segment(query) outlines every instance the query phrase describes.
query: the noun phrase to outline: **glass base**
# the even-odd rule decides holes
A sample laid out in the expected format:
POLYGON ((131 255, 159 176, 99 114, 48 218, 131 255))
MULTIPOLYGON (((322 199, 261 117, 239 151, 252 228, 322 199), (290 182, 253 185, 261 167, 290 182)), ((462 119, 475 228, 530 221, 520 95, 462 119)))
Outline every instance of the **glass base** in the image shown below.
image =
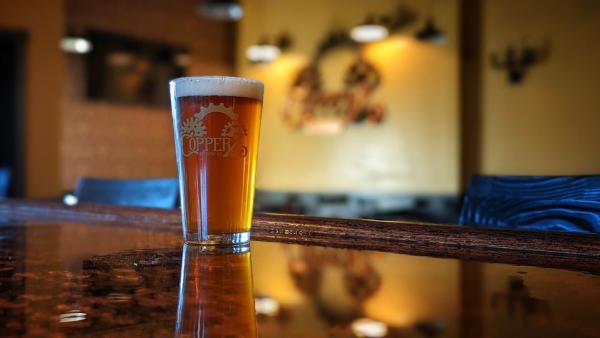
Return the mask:
POLYGON ((186 244, 192 245, 211 246, 235 246, 248 245, 250 241, 250 231, 246 232, 242 232, 223 234, 212 234, 203 236, 199 233, 185 233, 185 240, 186 244))

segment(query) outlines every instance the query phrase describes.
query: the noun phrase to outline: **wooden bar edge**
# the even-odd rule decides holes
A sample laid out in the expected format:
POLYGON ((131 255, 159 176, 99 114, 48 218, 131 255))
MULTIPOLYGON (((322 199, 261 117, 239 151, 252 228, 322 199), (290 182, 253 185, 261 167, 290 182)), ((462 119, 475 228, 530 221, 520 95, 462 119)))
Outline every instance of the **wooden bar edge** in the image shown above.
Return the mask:
MULTIPOLYGON (((272 214, 256 214, 253 220, 252 236, 254 240, 312 245, 364 250, 372 250, 414 255, 537 266, 572 269, 600 273, 600 239, 595 235, 477 228, 451 225, 412 222, 325 218, 294 215, 272 214)), ((0 220, 31 222, 71 222, 108 224, 160 231, 180 232, 180 214, 178 210, 168 210, 88 204, 69 207, 56 202, 7 199, 0 201, 0 220)))

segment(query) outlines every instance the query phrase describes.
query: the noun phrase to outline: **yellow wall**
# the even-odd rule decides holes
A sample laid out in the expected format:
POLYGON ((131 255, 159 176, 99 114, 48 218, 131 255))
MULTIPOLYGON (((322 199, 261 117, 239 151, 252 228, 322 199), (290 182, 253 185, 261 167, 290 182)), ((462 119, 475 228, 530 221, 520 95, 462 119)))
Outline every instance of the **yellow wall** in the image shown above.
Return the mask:
POLYGON ((26 171, 25 178, 26 184, 25 188, 27 197, 44 197, 55 196, 60 193, 59 172, 59 119, 61 112, 60 104, 64 67, 63 55, 59 47, 59 42, 63 34, 64 25, 63 0, 38 1, 30 0, 16 1, 0 0, 0 29, 5 28, 28 32, 28 39, 26 45, 25 114, 25 140, 26 154, 25 161, 26 171))
MULTIPOLYGON (((457 47, 458 7, 456 1, 437 1, 433 10, 439 25, 449 34, 449 44, 440 47, 416 42, 412 37, 415 30, 421 27, 422 21, 406 30, 368 48, 365 55, 381 72, 384 81, 374 97, 385 104, 387 116, 381 126, 366 125, 352 126, 343 134, 334 136, 315 136, 293 131, 282 121, 282 106, 296 71, 308 62, 318 44, 332 28, 350 28, 364 19, 365 13, 389 13, 395 10, 397 1, 374 1, 310 0, 306 1, 278 0, 253 0, 244 2, 245 16, 238 26, 238 41, 237 64, 239 74, 263 80, 266 86, 258 167, 257 185, 260 189, 327 192, 336 191, 379 191, 421 193, 452 193, 458 190, 458 51, 457 47), (272 35, 287 31, 293 40, 292 49, 271 65, 251 65, 244 58, 245 49, 265 34, 272 35)), ((345 69, 350 59, 348 54, 339 53, 325 61, 326 86, 333 88, 340 83, 345 69)), ((403 1, 423 15, 427 3, 422 1, 403 1)))
POLYGON ((482 155, 482 172, 489 174, 600 174, 600 157, 597 152, 600 141, 600 94, 598 90, 600 78, 600 45, 597 40, 600 35, 600 2, 584 0, 571 1, 555 0, 511 0, 507 1, 487 0, 484 7, 484 67, 482 155), (508 85, 505 72, 492 69, 488 59, 491 52, 502 50, 510 43, 520 45, 525 37, 535 43, 547 37, 551 42, 551 53, 547 62, 531 67, 522 84, 516 86, 508 85))

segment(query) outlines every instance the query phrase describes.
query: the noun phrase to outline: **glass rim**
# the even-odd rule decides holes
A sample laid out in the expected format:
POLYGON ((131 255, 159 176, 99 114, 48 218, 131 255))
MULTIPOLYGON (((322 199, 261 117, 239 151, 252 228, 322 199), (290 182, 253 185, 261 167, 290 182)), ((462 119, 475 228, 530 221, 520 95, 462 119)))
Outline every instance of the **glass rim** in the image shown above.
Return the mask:
POLYGON ((246 81, 250 83, 263 84, 262 81, 251 78, 238 76, 220 75, 198 75, 194 76, 184 76, 171 79, 170 82, 191 81, 217 80, 236 81, 243 80, 241 81, 246 81))
POLYGON ((264 85, 261 81, 249 78, 230 76, 213 76, 192 76, 175 78, 169 81, 170 90, 173 98, 188 96, 231 96, 246 97, 256 99, 262 101, 263 97, 264 85))

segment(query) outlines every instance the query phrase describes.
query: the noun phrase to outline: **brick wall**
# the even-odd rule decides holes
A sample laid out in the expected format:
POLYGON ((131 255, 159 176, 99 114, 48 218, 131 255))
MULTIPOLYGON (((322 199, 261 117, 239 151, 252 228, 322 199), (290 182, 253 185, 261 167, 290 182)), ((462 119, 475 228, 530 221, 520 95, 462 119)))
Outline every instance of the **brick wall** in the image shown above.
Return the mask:
MULTIPOLYGON (((66 70, 60 147, 61 159, 61 181, 63 189, 74 189, 78 177, 83 176, 115 178, 133 178, 175 176, 176 171, 170 115, 167 108, 127 105, 87 100, 84 94, 86 78, 83 56, 69 55, 66 59, 66 70)), ((197 1, 189 0, 170 1, 166 0, 67 0, 66 5, 66 28, 68 32, 80 33, 91 29, 130 36, 189 48, 192 58, 189 73, 193 75, 208 74, 231 74, 233 70, 233 54, 234 42, 232 25, 205 19, 196 14, 197 1)))

